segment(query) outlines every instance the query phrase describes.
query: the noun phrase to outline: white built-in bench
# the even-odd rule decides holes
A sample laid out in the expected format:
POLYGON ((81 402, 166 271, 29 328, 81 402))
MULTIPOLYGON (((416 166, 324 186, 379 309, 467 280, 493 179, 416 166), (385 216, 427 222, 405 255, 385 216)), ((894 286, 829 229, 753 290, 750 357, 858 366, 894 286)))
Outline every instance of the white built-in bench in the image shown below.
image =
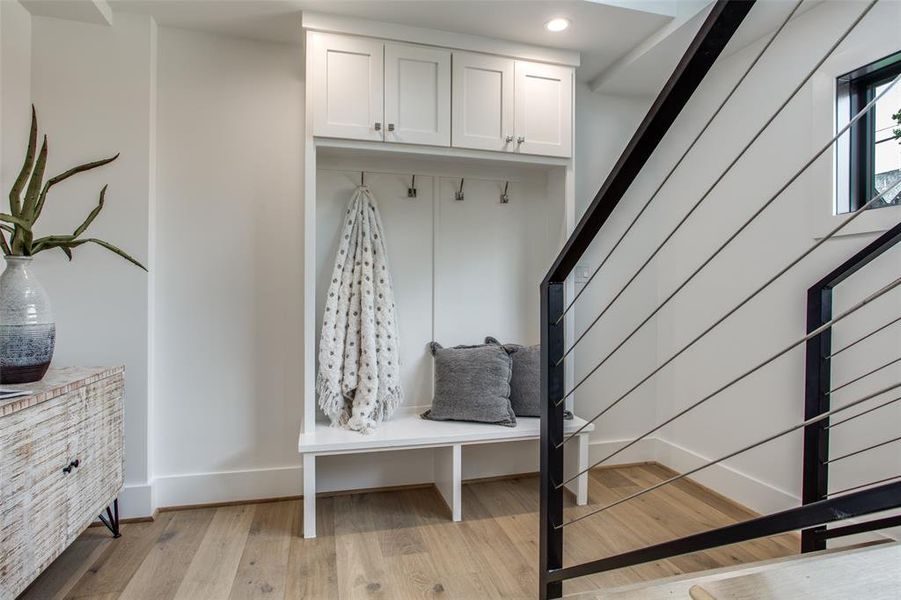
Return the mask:
MULTIPOLYGON (((304 538, 313 538, 316 534, 316 458, 320 456, 434 448, 434 484, 450 509, 453 521, 462 520, 461 490, 462 480, 462 446, 467 445, 539 440, 540 418, 518 418, 516 427, 464 422, 423 420, 417 414, 402 414, 383 424, 372 434, 366 435, 318 423, 313 433, 300 433, 299 448, 303 461, 304 538)), ((588 467, 588 435, 595 427, 591 424, 581 431, 573 443, 578 446, 567 453, 566 473, 580 472, 588 467)), ((586 505, 588 500, 588 474, 582 474, 567 486, 575 496, 577 505, 586 505)), ((573 433, 585 424, 584 419, 576 418, 565 421, 565 434, 573 433)))

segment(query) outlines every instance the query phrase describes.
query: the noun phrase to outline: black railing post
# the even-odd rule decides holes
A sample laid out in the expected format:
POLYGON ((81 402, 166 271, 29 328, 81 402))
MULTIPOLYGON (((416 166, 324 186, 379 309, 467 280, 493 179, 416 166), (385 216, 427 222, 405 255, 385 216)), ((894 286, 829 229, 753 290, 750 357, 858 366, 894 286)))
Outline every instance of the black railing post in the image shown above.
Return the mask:
POLYGON ((564 283, 553 282, 541 284, 541 385, 542 403, 540 441, 540 484, 539 597, 543 600, 562 597, 562 582, 549 580, 548 574, 563 567, 563 530, 556 528, 563 522, 563 489, 556 486, 563 481, 564 467, 564 449, 559 445, 563 442, 564 392, 564 368, 561 361, 564 351, 564 321, 557 322, 564 308, 564 283))
MULTIPOLYGON (((830 362, 831 348, 831 327, 806 342, 806 364, 804 420, 812 419, 830 409, 831 366, 830 362)), ((829 446, 828 419, 808 426, 804 429, 803 454, 802 503, 806 505, 825 499, 828 491, 828 461, 829 446)), ((828 286, 816 286, 808 290, 807 305, 807 333, 811 332, 832 319, 832 288, 828 286)), ((825 525, 802 531, 802 553, 826 549, 825 525)))

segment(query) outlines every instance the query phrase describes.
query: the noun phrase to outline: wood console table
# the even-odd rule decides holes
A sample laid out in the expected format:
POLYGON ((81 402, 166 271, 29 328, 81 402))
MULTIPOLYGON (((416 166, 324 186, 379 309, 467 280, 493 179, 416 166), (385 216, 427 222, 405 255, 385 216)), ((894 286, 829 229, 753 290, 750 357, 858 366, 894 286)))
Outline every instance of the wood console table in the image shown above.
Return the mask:
POLYGON ((118 508, 116 499, 123 486, 123 427, 124 367, 51 369, 41 382, 5 387, 32 390, 32 395, 0 400, 0 553, 0 600, 12 599, 28 586, 79 534, 101 515, 101 519, 118 537, 118 508))

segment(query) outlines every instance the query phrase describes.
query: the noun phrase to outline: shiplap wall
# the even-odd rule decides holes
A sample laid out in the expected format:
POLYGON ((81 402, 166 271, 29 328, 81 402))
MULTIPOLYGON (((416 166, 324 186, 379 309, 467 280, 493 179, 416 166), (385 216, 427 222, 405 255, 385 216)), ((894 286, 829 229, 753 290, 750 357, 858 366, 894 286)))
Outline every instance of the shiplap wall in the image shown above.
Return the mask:
MULTIPOLYGON (((429 406, 432 392, 432 361, 426 345, 433 339, 446 346, 481 343, 487 334, 509 342, 532 344, 539 342, 539 302, 538 285, 560 244, 561 201, 548 195, 547 179, 542 172, 498 170, 495 174, 477 173, 453 167, 422 163, 402 175, 405 164, 395 161, 396 174, 382 167, 382 172, 368 172, 364 180, 377 199, 382 216, 398 310, 402 378, 408 407, 429 406), (417 198, 406 197, 412 173, 416 172, 417 198), (508 177, 510 202, 502 205, 499 199, 508 177), (454 200, 462 177, 464 181, 465 201, 454 200)), ((351 168, 352 160, 322 164, 317 174, 317 346, 324 304, 341 230, 341 221, 353 190, 360 183, 360 170, 351 168)))

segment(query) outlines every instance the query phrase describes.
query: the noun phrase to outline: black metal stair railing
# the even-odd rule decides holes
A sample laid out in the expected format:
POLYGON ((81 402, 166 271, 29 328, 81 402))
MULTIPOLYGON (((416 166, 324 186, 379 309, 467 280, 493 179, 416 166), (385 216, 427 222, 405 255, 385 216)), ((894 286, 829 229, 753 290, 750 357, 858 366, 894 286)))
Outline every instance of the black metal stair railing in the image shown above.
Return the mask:
MULTIPOLYGON (((831 384, 830 365, 837 355, 901 321, 900 315, 836 351, 831 348, 831 330, 835 325, 901 285, 901 275, 838 314, 832 314, 832 289, 901 241, 901 224, 895 226, 812 287, 808 294, 808 333, 592 464, 589 469, 602 464, 802 345, 807 351, 806 391, 804 421, 645 489, 567 520, 563 508, 563 486, 586 471, 564 478, 564 445, 572 436, 563 435, 564 401, 592 376, 682 290, 877 103, 875 97, 805 163, 641 322, 567 390, 564 373, 565 363, 581 340, 620 298, 643 269, 648 266, 775 119, 876 4, 876 0, 861 5, 863 9, 712 184, 583 331, 567 346, 564 318, 624 240, 747 77, 800 8, 804 0, 797 1, 602 260, 578 294, 566 301, 565 282, 714 63, 752 8, 755 0, 719 0, 714 4, 699 31, 541 284, 541 388, 542 394, 539 570, 540 598, 560 597, 564 580, 794 530, 802 530, 802 550, 823 549, 828 539, 900 525, 901 517, 895 516, 830 528, 829 523, 901 507, 901 474, 829 493, 828 484, 829 464, 900 441, 901 437, 881 440, 836 458, 829 455, 829 429, 901 401, 901 381, 833 409, 830 400, 837 391, 901 361, 901 356, 838 386, 831 384), (804 429, 802 506, 740 523, 573 566, 563 567, 564 528, 788 434, 804 429), (895 397, 834 422, 831 417, 895 391, 895 397)), ((663 370, 861 215, 899 185, 900 180, 843 219, 839 224, 750 293, 589 420, 594 422, 663 370)), ((898 77, 882 93, 886 93, 899 81, 898 77)))

